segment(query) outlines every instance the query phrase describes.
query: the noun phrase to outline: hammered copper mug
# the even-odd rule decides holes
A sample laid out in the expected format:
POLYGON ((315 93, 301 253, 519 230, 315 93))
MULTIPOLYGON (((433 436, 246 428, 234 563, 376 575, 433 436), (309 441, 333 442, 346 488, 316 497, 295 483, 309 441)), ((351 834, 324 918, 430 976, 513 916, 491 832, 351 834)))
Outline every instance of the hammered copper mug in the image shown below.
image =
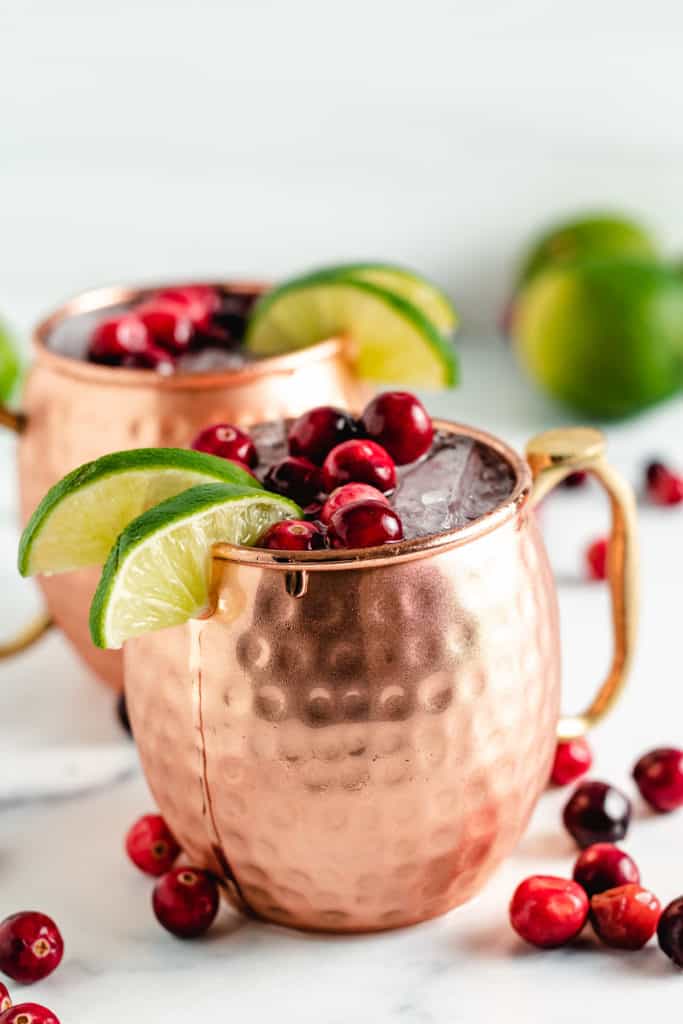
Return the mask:
POLYGON ((454 532, 356 552, 278 552, 218 545, 212 550, 212 605, 205 618, 129 641, 125 648, 126 694, 135 736, 147 778, 160 809, 193 864, 215 871, 234 905, 255 916, 306 930, 369 931, 408 925, 443 913, 474 895, 518 839, 547 780, 557 738, 581 734, 607 711, 623 686, 633 648, 637 618, 635 508, 631 490, 604 461, 602 435, 585 428, 546 433, 530 443, 525 461, 498 439, 467 427, 438 423, 490 446, 511 465, 516 482, 510 498, 489 514, 454 532), (556 594, 533 507, 561 479, 581 468, 592 472, 607 490, 613 511, 608 570, 614 623, 614 657, 608 676, 586 712, 560 718, 560 656, 556 594))
MULTIPOLYGON (((260 359, 237 371, 217 371, 163 376, 151 371, 102 366, 56 354, 46 346, 52 331, 69 316, 98 311, 140 299, 157 289, 116 286, 85 292, 65 304, 37 325, 33 338, 35 360, 27 380, 23 412, 14 413, 0 405, 0 423, 19 433, 18 465, 22 523, 26 522, 48 489, 75 467, 109 452, 138 447, 185 447, 203 426, 223 420, 242 425, 269 418, 296 415, 310 407, 313 394, 318 402, 360 409, 368 392, 353 372, 345 339, 331 339, 281 357, 260 359)), ((99 578, 99 569, 89 569, 39 580, 48 609, 17 638, 0 647, 0 658, 17 653, 36 640, 52 622, 59 626, 85 662, 105 681, 119 690, 122 684, 122 660, 120 652, 98 650, 91 642, 88 625, 89 606, 99 578)), ((216 285, 240 295, 263 291, 262 284, 222 282, 216 285)))

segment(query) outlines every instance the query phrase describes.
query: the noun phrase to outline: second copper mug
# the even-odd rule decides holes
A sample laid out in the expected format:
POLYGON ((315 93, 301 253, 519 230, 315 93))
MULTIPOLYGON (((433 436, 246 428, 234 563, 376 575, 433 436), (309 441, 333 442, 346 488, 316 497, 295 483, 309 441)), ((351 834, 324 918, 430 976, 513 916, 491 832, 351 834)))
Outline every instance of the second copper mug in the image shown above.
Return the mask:
POLYGON ((255 916, 299 928, 332 931, 364 931, 398 927, 439 915, 471 897, 516 843, 547 780, 557 738, 580 735, 609 709, 624 683, 634 643, 637 616, 635 512, 632 491, 605 462, 601 434, 582 428, 544 433, 529 444, 526 461, 495 437, 458 425, 438 423, 492 447, 513 469, 516 484, 508 501, 462 529, 361 552, 277 552, 217 545, 213 552, 212 602, 205 618, 130 641, 125 648, 126 695, 138 749, 155 799, 192 863, 215 871, 234 905, 255 916), (584 713, 560 718, 560 648, 555 587, 533 509, 569 472, 589 470, 607 489, 613 514, 608 563, 614 626, 614 653, 609 675, 584 713))
MULTIPOLYGON (((26 522, 48 489, 75 467, 109 452, 138 447, 185 447, 202 427, 222 420, 241 425, 300 413, 311 406, 311 395, 319 403, 360 409, 368 391, 353 373, 344 339, 329 339, 309 348, 280 357, 260 359, 237 371, 218 371, 161 376, 153 371, 106 367, 61 355, 49 349, 48 340, 55 327, 71 316, 98 311, 139 300, 157 289, 116 286, 81 293, 38 324, 33 337, 34 361, 26 385, 21 413, 12 412, 0 405, 0 423, 19 433, 18 465, 22 523, 26 522)), ((17 639, 0 647, 0 656, 15 654, 37 638, 54 621, 87 664, 105 681, 119 690, 122 685, 122 659, 119 652, 98 650, 91 643, 88 625, 89 606, 99 578, 99 569, 89 569, 39 580, 48 610, 17 639)), ((262 284, 221 282, 216 284, 235 293, 248 294, 264 290, 262 284)))

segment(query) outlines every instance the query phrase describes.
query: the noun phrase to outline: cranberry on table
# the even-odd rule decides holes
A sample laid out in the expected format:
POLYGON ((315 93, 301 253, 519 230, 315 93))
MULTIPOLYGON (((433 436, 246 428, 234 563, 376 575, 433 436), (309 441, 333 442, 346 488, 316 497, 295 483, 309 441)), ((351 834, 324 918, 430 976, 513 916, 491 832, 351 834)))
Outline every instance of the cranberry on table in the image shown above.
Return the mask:
POLYGON ((328 538, 332 547, 339 549, 363 548, 377 546, 398 541, 403 538, 403 530, 401 521, 397 513, 384 502, 377 500, 367 500, 342 506, 331 517, 328 528, 328 538))
POLYGON ((678 505, 683 501, 683 477, 671 471, 666 465, 659 461, 653 461, 646 467, 646 483, 648 496, 653 503, 664 506, 678 505))
POLYGON ((187 350, 194 337, 194 327, 190 318, 184 313, 182 308, 171 303, 149 302, 137 308, 136 313, 147 329, 152 340, 162 347, 166 348, 175 353, 181 353, 187 350))
POLYGON ((201 431, 194 439, 191 446, 195 450, 200 451, 252 467, 256 466, 258 459, 257 449, 251 437, 246 432, 235 426, 225 423, 219 423, 208 427, 201 431))
POLYGON ((0 982, 0 1014, 11 1007, 12 1003, 8 988, 4 983, 0 982))
POLYGON ((617 788, 600 781, 588 781, 578 785, 572 794, 563 811, 564 825, 580 847, 584 848, 598 842, 614 842, 623 838, 628 830, 631 814, 631 804, 628 798, 617 788))
POLYGON ((559 741, 557 745, 551 775, 551 781, 558 786, 568 785, 589 770, 592 764, 592 752, 585 738, 578 737, 567 741, 559 741))
POLYGON ((178 937, 187 938, 197 937, 207 931, 216 916, 219 905, 219 891, 215 880, 205 871, 191 867, 180 867, 171 871, 160 879, 155 885, 152 898, 154 912, 160 924, 167 930, 178 937))
POLYGON ((657 936, 659 945, 663 952, 679 967, 683 967, 683 896, 675 899, 666 907, 660 917, 657 928, 657 936))
POLYGON ((573 873, 574 880, 591 896, 623 885, 640 882, 640 875, 638 867, 630 856, 614 844, 608 843, 596 843, 583 850, 575 862, 573 873))
POLYGON ((287 497, 304 507, 315 500, 321 489, 321 481, 320 468, 306 458, 287 455, 284 459, 270 467, 264 478, 264 486, 269 490, 287 497))
POLYGON ((371 440, 351 440, 334 447, 324 461, 322 470, 324 491, 330 492, 348 483, 364 483, 377 488, 384 493, 393 490, 396 485, 396 475, 395 464, 385 449, 371 440))
POLYGON ((583 487, 587 481, 588 476, 587 471, 579 470, 571 473, 562 481, 562 486, 568 489, 577 489, 583 487))
POLYGON ((582 888, 573 881, 556 877, 539 875, 527 878, 515 890, 509 908, 510 922, 515 931, 527 942, 541 948, 554 948, 565 944, 578 935, 584 926, 589 912, 588 897, 582 888))
POLYGON ((603 943, 611 947, 634 950, 642 948, 655 932, 661 912, 659 900, 648 890, 637 884, 626 884, 595 895, 591 898, 590 917, 594 930, 603 943))
POLYGON ((22 1003, 13 1006, 4 1012, 0 1014, 0 1024, 61 1024, 56 1015, 49 1009, 39 1004, 33 1003, 22 1003))
POLYGON ((149 814, 140 818, 128 831, 125 842, 126 851, 131 861, 143 872, 154 877, 159 877, 169 871, 182 850, 180 846, 161 815, 149 814))
POLYGON ((26 984, 38 981, 46 977, 56 969, 62 959, 64 947, 62 937, 54 921, 45 914, 34 911, 15 913, 0 923, 0 970, 14 980, 26 984))
POLYGON ((339 444, 354 437, 358 432, 358 424, 350 414, 330 406, 320 406, 312 409, 299 416, 290 427, 288 437, 289 453, 295 456, 303 456, 317 464, 322 464, 327 454, 339 444))
POLYGON ((148 348, 151 340, 149 332, 142 320, 135 314, 129 313, 123 315, 103 320, 95 328, 90 338, 89 356, 92 361, 113 365, 118 365, 127 357, 141 356, 148 348))
POLYGON ((654 749, 639 759, 634 768, 633 777, 642 796, 652 808, 661 813, 671 812, 683 806, 683 750, 671 747, 654 749))
POLYGON ((412 394, 399 391, 381 393, 368 404, 363 413, 361 423, 367 436, 381 445, 389 454, 397 465, 403 465, 414 461, 430 449, 434 433, 431 419, 421 402, 412 394))
POLYGON ((607 565, 608 543, 605 538, 600 538, 589 545, 586 551, 586 562, 588 577, 593 580, 600 581, 607 579, 607 565))
POLYGON ((327 525, 335 512, 342 507, 359 501, 372 500, 380 501, 386 505, 390 505, 387 497, 376 488, 366 484, 350 483, 337 488, 330 494, 322 508, 320 516, 321 521, 327 525))
POLYGON ((321 531, 314 523, 300 520, 283 520, 272 525, 261 538, 258 547, 273 550, 290 550, 307 551, 325 548, 325 538, 321 531))

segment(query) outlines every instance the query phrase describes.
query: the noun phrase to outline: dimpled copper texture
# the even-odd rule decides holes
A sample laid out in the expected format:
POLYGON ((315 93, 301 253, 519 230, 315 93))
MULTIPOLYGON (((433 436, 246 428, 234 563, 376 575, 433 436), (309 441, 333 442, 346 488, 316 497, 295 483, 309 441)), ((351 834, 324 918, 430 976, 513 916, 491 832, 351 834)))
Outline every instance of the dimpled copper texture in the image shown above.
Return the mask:
MULTIPOLYGON (((40 323, 34 335, 35 361, 28 378, 24 399, 25 424, 19 446, 19 471, 22 517, 24 524, 47 490, 70 470, 108 452, 139 447, 187 447, 198 430, 213 422, 226 421, 242 424, 298 414, 310 406, 312 400, 360 409, 367 392, 350 371, 343 340, 330 340, 283 357, 260 360, 239 371, 184 374, 165 377, 154 372, 100 366, 58 355, 45 346, 51 331, 66 317, 136 300, 153 290, 116 287, 83 293, 40 323)), ((40 579, 50 614, 86 662, 107 682, 118 689, 123 681, 121 652, 97 650, 90 641, 87 615, 100 570, 88 569, 74 573, 40 579)), ((236 292, 254 292, 263 286, 220 283, 236 292)))
POLYGON ((360 932, 398 927, 439 915, 470 898, 515 844, 548 777, 559 711, 559 643, 555 592, 535 517, 527 510, 528 469, 516 459, 517 487, 507 505, 460 531, 343 558, 338 551, 292 556, 219 546, 213 562, 216 605, 211 618, 133 640, 126 647, 126 686, 129 708, 143 765, 160 810, 195 862, 222 866, 234 898, 265 919, 305 929, 360 932))

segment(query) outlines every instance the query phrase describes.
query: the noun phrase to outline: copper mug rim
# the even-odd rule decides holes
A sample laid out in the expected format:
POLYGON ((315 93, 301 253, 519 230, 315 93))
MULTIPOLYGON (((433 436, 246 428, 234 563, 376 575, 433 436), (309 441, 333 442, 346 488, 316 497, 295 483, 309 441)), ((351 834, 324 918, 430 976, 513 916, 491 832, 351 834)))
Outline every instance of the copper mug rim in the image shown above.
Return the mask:
MULTIPOLYGON (((185 372, 163 375, 150 370, 103 366, 60 354, 51 350, 46 342, 57 325, 72 316, 126 303, 141 299, 157 290, 195 283, 184 279, 137 285, 117 284, 90 289, 79 293, 64 302, 38 322, 32 333, 32 343, 39 361, 61 374, 98 383, 128 387, 144 387, 159 391, 215 389, 243 386, 246 381, 279 374, 288 375, 297 369, 301 364, 327 360, 348 351, 349 345, 348 339, 341 337, 328 338, 310 346, 281 355, 260 358, 236 370, 215 370, 204 372, 185 372)), ((266 292, 270 285, 263 281, 214 279, 200 283, 236 292, 266 292)))
POLYGON ((531 494, 532 478, 528 463, 513 448, 496 436, 478 428, 448 420, 435 418, 433 422, 436 428, 452 433, 462 434, 492 449, 505 460, 515 475, 515 482, 510 495, 493 509, 467 524, 441 533, 412 538, 386 545, 346 551, 328 549, 304 552, 291 551, 283 552, 238 546, 222 542, 213 545, 212 556, 214 560, 288 572, 297 570, 322 571, 374 568, 422 558, 469 543, 502 526, 517 515, 531 494))

